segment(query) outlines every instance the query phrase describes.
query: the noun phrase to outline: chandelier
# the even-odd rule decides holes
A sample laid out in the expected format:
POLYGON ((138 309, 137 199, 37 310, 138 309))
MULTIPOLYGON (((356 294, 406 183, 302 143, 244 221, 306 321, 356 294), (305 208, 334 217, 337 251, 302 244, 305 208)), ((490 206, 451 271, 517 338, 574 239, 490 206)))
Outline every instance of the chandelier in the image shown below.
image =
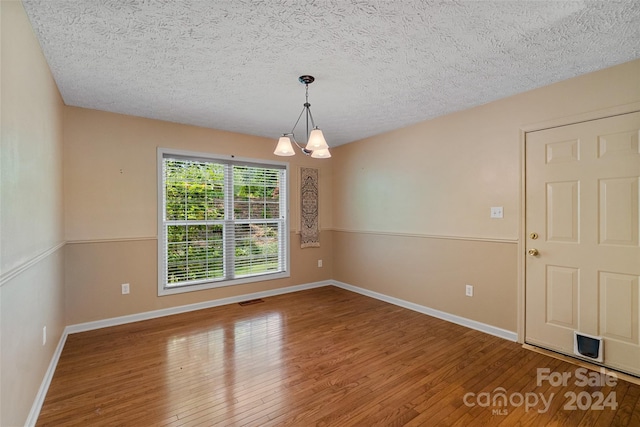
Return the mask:
POLYGON ((328 145, 321 130, 316 126, 312 116, 308 99, 308 90, 309 84, 314 83, 315 77, 308 75, 299 76, 299 81, 305 84, 306 96, 306 101, 303 105, 303 108, 297 120, 289 133, 284 133, 279 139, 274 154, 280 156, 293 156, 295 152, 292 145, 292 141, 305 155, 309 155, 314 158, 327 158, 331 157, 328 145), (307 143, 304 148, 296 141, 294 132, 303 115, 306 114, 306 131, 307 143))

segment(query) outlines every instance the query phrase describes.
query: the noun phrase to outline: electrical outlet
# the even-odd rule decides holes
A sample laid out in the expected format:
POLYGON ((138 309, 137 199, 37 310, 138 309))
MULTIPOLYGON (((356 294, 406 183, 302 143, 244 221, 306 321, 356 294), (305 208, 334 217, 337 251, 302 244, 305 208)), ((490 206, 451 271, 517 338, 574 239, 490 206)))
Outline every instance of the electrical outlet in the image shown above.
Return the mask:
POLYGON ((46 345, 47 334, 46 329, 47 329, 45 325, 43 328, 42 343, 43 346, 46 345))
POLYGON ((130 285, 129 283, 125 283, 121 285, 122 294, 129 294, 130 292, 130 285))
POLYGON ((466 287, 465 292, 466 296, 472 297, 473 295, 473 285, 467 284, 466 287))
POLYGON ((323 266, 323 260, 321 259, 320 258, 317 262, 317 264, 318 268, 324 267, 323 266))
POLYGON ((492 218, 503 218, 503 207, 491 207, 491 211, 490 216, 492 218))

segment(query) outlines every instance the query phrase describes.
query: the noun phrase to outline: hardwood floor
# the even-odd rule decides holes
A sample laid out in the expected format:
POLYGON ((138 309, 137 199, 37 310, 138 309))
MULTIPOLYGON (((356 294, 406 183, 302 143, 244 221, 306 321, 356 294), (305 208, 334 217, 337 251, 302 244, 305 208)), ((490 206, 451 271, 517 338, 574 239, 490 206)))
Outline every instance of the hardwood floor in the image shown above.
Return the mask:
POLYGON ((521 348, 518 344, 334 287, 325 287, 267 298, 263 302, 242 306, 236 304, 77 334, 69 335, 39 417, 37 426, 216 426, 393 426, 640 426, 640 387, 618 379, 614 385, 596 384, 593 372, 592 385, 582 386, 577 366, 521 348), (552 381, 564 373, 571 375, 564 386, 544 379, 538 386, 537 368, 547 368, 552 381), (576 409, 568 408, 574 392, 576 409), (614 396, 617 408, 611 409, 614 396))

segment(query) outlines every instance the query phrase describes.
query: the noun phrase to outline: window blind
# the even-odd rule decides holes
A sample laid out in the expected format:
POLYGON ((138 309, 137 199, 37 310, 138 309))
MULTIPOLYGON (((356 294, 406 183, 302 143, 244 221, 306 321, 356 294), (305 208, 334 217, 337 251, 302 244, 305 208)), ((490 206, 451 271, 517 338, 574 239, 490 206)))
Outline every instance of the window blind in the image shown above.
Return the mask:
POLYGON ((287 184, 286 166, 245 162, 162 153, 162 259, 161 282, 165 289, 177 288, 208 283, 217 286, 233 284, 235 280, 286 272, 288 255, 286 194, 287 184))

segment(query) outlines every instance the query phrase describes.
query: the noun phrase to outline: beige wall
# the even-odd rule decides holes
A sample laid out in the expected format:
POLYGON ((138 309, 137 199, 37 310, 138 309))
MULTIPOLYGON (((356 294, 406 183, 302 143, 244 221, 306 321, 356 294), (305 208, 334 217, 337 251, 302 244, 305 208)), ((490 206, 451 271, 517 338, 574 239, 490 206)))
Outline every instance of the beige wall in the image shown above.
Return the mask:
POLYGON ((521 130, 541 122, 570 117, 640 101, 640 59, 632 62, 562 82, 478 107, 335 148, 334 153, 333 195, 335 236, 334 279, 512 331, 517 329, 519 237, 521 220, 521 130), (504 206, 504 219, 490 219, 489 214, 491 206, 504 206), (464 295, 465 283, 475 284, 475 297, 469 298, 464 295))
POLYGON ((0 246, 0 348, 1 355, 0 426, 11 426, 24 424, 64 327, 63 240, 62 129, 62 102, 21 3, 3 0, 0 4, 1 24, 1 55, 0 246), (43 326, 47 326, 48 344, 42 345, 43 326))
POLYGON ((331 250, 332 203, 331 190, 332 174, 331 159, 318 161, 299 154, 286 158, 273 156, 276 140, 66 106, 64 116, 64 160, 66 254, 67 324, 74 324, 285 287, 330 279, 332 275, 331 250), (223 155, 290 162, 291 278, 161 297, 157 297, 157 186, 156 147, 172 148, 223 155), (299 167, 319 168, 321 247, 301 250, 299 244, 299 167), (131 283, 130 295, 121 295, 120 283, 131 283), (317 268, 317 259, 323 259, 323 268, 317 268))
POLYGON ((453 314, 504 329, 514 331, 509 320, 516 317, 517 307, 513 302, 513 295, 495 284, 511 282, 517 273, 517 245, 512 243, 491 242, 457 239, 424 238, 419 236, 349 232, 334 232, 334 279, 437 310, 453 314), (476 291, 474 298, 458 298, 460 291, 464 296, 464 285, 468 283, 473 284, 476 291), (503 263, 497 269, 495 262, 498 258, 503 263), (458 261, 452 262, 452 253, 458 261), (343 263, 342 259, 348 259, 350 263, 343 263), (351 256, 352 253, 360 253, 360 256, 351 256))

